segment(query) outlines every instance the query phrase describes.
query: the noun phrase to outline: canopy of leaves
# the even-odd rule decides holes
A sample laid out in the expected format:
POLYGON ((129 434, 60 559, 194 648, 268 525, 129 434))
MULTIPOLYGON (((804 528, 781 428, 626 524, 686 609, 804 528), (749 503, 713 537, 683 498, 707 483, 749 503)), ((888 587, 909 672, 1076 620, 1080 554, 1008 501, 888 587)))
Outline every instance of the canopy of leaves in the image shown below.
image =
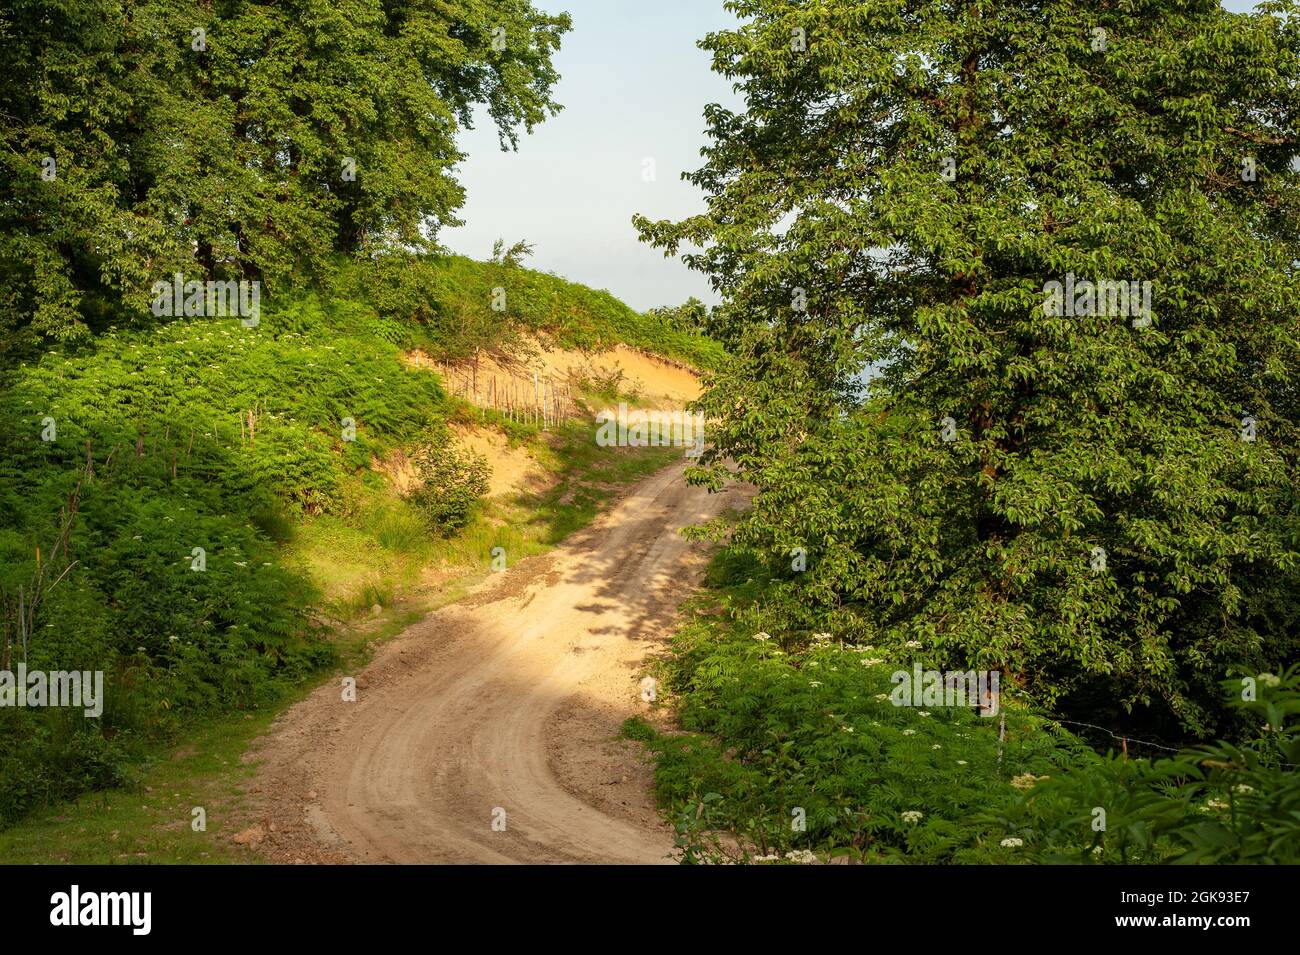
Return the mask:
POLYGON ((500 131, 503 147, 559 109, 550 96, 558 76, 550 61, 571 20, 540 13, 526 0, 309 0, 199 3, 179 0, 15 0, 0 14, 0 346, 37 335, 63 339, 85 336, 117 302, 147 305, 151 284, 177 273, 257 278, 273 289, 328 269, 334 251, 365 255, 382 249, 426 250, 442 225, 453 224, 464 194, 451 169, 462 158, 455 137, 481 107, 500 131))
POLYGON ((1252 15, 1226 13, 1215 0, 1136 0, 1126 3, 888 0, 807 4, 786 0, 735 0, 743 24, 702 41, 747 101, 742 113, 712 105, 705 167, 688 177, 707 193, 707 212, 676 223, 636 220, 644 238, 706 273, 726 301, 707 321, 733 357, 703 399, 718 442, 699 477, 719 483, 730 466, 760 490, 737 538, 786 571, 772 601, 773 627, 825 630, 894 648, 919 640, 929 658, 1005 671, 1040 705, 1087 710, 1098 722, 1135 710, 1171 731, 1209 732, 1221 717, 1216 683, 1235 662, 1261 671, 1294 658, 1296 648, 1298 295, 1300 180, 1291 164, 1300 139, 1300 22, 1294 2, 1265 3, 1252 15), (1150 322, 1114 314, 1049 314, 1044 289, 1072 273, 1080 280, 1152 282, 1150 322), (793 547, 807 550, 806 571, 791 570, 793 547))

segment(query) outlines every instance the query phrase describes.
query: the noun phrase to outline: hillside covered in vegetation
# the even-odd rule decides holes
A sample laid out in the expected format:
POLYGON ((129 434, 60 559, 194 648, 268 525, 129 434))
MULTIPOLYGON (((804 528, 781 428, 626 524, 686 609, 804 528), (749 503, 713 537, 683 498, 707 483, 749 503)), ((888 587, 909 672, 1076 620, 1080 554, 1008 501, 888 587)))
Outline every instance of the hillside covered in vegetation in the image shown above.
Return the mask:
POLYGON ((255 328, 233 317, 124 320, 87 340, 31 351, 2 373, 0 407, 7 425, 0 434, 0 588, 5 600, 4 669, 105 671, 104 713, 96 719, 62 708, 0 710, 0 821, 10 823, 36 804, 124 781, 155 741, 174 738, 198 717, 268 705, 338 656, 330 631, 389 605, 430 566, 452 575, 486 571, 496 546, 515 561, 554 541, 589 517, 600 497, 567 485, 527 501, 482 503, 488 464, 458 446, 450 426, 491 428, 532 451, 557 479, 585 474, 597 483, 635 476, 664 458, 596 455, 589 426, 575 421, 542 433, 542 424, 511 421, 446 395, 437 375, 404 359, 412 350, 447 363, 481 353, 507 354, 524 339, 590 351, 620 344, 706 365, 717 353, 713 344, 628 308, 609 295, 511 264, 447 258, 341 267, 330 289, 287 295, 266 303, 255 328), (381 465, 395 452, 409 458, 422 485, 403 495, 381 465), (508 308, 491 309, 492 289, 505 288, 508 308))

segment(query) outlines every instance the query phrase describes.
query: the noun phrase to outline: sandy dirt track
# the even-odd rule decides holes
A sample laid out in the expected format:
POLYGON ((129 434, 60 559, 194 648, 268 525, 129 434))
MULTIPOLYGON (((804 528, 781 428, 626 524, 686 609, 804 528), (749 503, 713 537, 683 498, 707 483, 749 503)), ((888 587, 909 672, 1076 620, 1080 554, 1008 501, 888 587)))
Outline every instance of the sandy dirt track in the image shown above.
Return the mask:
POLYGON ((683 540, 679 529, 743 503, 737 492, 712 495, 685 484, 678 464, 638 483, 616 506, 554 551, 497 574, 459 603, 436 611, 381 648, 358 680, 357 702, 344 703, 337 681, 325 685, 285 713, 249 755, 260 762, 253 795, 266 831, 262 854, 277 861, 392 863, 663 863, 672 861, 672 834, 652 806, 649 769, 635 745, 615 738, 623 718, 648 709, 639 688, 646 654, 662 648, 680 602, 697 582, 705 564, 705 546, 683 540), (506 831, 493 831, 493 814, 505 810, 506 831))

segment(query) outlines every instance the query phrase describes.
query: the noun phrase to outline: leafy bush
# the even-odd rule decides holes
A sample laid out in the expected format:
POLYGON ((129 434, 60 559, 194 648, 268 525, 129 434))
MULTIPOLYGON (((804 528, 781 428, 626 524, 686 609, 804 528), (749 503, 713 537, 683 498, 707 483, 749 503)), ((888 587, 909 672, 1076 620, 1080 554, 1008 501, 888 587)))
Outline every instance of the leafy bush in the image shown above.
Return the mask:
POLYGON ((603 372, 595 371, 591 375, 579 378, 577 382, 578 390, 587 397, 608 402, 614 402, 620 399, 635 402, 639 396, 636 384, 628 382, 622 368, 613 368, 603 372))
MULTIPOLYGON (((982 718, 966 708, 894 706, 891 674, 919 662, 871 644, 842 641, 828 633, 763 632, 765 569, 743 551, 723 549, 708 570, 709 589, 692 603, 696 615, 674 638, 673 655, 659 666, 685 733, 662 734, 643 720, 628 721, 623 735, 644 742, 655 757, 657 796, 674 821, 685 862, 706 862, 724 858, 794 862, 845 856, 860 861, 924 863, 1109 862, 1294 862, 1300 859, 1300 738, 1300 667, 1252 681, 1258 699, 1241 700, 1242 680, 1231 681, 1233 706, 1251 728, 1245 738, 1192 747, 1167 760, 1098 754, 1050 719, 1031 713, 1004 684, 999 719, 982 718)), ((923 669, 942 669, 921 658, 923 669)))
POLYGON ((34 806, 72 797, 86 791, 124 784, 130 779, 130 767, 139 759, 138 742, 129 736, 117 735, 110 739, 79 712, 72 719, 56 711, 7 710, 0 710, 0 829, 12 825, 34 806))
POLYGON ((1023 842, 1028 860, 1073 863, 1264 863, 1295 864, 1300 862, 1300 702, 1300 666, 1279 677, 1267 674, 1252 679, 1256 699, 1242 700, 1244 680, 1226 681, 1230 703, 1251 717, 1255 737, 1239 744, 1222 741, 1189 748, 1172 757, 1152 760, 1087 754, 1080 764, 1058 777, 1038 783, 1000 812, 988 815, 989 823, 1023 842))
POLYGON ((679 631, 665 675, 668 685, 680 695, 680 717, 689 735, 654 737, 649 746, 658 758, 657 785, 660 798, 686 828, 682 844, 692 852, 721 847, 706 835, 711 828, 743 833, 746 852, 761 856, 817 850, 867 861, 957 862, 982 835, 974 817, 987 805, 1008 798, 1013 778, 1056 774, 1080 745, 1047 721, 1004 702, 1005 740, 999 740, 1001 720, 981 717, 966 709, 898 707, 890 702, 892 664, 871 645, 843 647, 821 634, 802 647, 755 631, 738 618, 731 625, 707 616, 679 631))
POLYGON ((468 523, 489 487, 490 466, 483 456, 457 446, 444 435, 423 441, 414 448, 410 457, 420 483, 408 493, 408 500, 420 508, 429 524, 436 531, 448 535, 468 523))

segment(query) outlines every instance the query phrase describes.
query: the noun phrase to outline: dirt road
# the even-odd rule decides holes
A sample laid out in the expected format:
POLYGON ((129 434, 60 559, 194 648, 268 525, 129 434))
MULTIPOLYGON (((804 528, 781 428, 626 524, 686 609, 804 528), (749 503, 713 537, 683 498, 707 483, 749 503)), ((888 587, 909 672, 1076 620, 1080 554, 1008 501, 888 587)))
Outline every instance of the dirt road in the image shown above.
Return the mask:
POLYGON ((277 861, 507 863, 663 863, 672 861, 672 834, 653 808, 649 769, 633 744, 615 739, 622 719, 647 709, 639 688, 646 653, 662 646, 678 605, 696 583, 706 561, 703 546, 683 540, 678 530, 742 502, 735 492, 713 496, 685 484, 678 464, 639 483, 618 505, 553 552, 494 575, 463 601, 435 612, 380 649, 357 681, 357 702, 344 702, 339 684, 328 684, 285 713, 250 755, 263 762, 255 782, 266 834, 260 850, 277 861))

